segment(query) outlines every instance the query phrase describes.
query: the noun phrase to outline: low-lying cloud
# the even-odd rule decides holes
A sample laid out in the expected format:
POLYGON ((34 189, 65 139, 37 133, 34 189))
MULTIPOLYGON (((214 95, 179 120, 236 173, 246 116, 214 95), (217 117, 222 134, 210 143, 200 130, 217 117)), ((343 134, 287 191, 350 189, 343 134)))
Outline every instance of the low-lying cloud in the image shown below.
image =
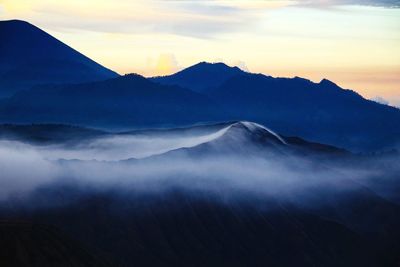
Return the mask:
POLYGON ((95 139, 75 146, 51 145, 35 145, 12 141, 0 141, 0 167, 1 171, 0 188, 0 200, 23 198, 38 189, 45 187, 56 187, 60 185, 70 185, 87 188, 93 191, 113 190, 122 192, 131 190, 141 193, 157 193, 177 188, 190 192, 204 192, 216 195, 224 199, 231 199, 244 194, 270 197, 286 201, 306 201, 316 195, 334 191, 342 193, 358 190, 364 190, 364 186, 380 186, 376 191, 385 194, 389 187, 383 185, 397 182, 393 179, 385 180, 385 176, 394 165, 396 159, 384 160, 376 165, 388 168, 356 166, 315 162, 309 159, 296 156, 263 157, 258 154, 231 154, 217 155, 205 153, 198 157, 187 154, 184 149, 181 154, 157 155, 168 151, 195 146, 216 139, 224 133, 223 128, 210 133, 184 134, 180 138, 178 134, 150 136, 121 135, 95 139), (376 183, 377 176, 382 180, 376 183), (126 159, 135 157, 140 159, 126 159))

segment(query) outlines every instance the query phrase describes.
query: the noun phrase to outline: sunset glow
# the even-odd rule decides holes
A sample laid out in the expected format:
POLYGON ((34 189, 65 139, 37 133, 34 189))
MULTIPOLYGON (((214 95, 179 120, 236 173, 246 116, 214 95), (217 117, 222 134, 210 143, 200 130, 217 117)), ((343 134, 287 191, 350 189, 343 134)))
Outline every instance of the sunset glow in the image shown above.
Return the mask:
POLYGON ((252 72, 259 72, 274 76, 300 76, 316 81, 327 78, 346 88, 353 89, 368 98, 380 97, 387 100, 390 104, 400 106, 400 10, 398 1, 306 1, 169 1, 165 0, 153 1, 136 0, 100 1, 0 0, 0 20, 19 19, 25 20, 41 28, 89 57, 120 74, 134 72, 147 76, 163 75, 172 73, 201 61, 217 62, 221 61, 231 65, 237 65, 252 72))

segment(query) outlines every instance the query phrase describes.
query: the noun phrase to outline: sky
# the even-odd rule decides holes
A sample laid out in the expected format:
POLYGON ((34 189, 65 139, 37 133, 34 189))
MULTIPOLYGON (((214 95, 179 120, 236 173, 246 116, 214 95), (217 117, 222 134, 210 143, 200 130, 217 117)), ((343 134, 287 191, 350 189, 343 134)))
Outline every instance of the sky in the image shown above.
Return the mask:
POLYGON ((232 66, 238 66, 247 71, 281 77, 299 76, 318 82, 323 78, 328 78, 342 87, 355 90, 367 98, 400 107, 400 0, 248 0, 116 0, 0 0, 0 19, 23 19, 39 27, 101 64, 121 74, 135 72, 145 76, 166 75, 202 61, 215 62, 224 62, 232 66))

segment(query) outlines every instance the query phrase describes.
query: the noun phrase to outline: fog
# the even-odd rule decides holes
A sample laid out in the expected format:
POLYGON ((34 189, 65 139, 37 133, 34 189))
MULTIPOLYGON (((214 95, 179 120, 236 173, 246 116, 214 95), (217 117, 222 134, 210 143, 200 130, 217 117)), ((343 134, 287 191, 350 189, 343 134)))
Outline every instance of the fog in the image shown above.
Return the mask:
POLYGON ((51 182, 59 175, 58 170, 55 164, 44 159, 42 155, 36 150, 20 142, 4 141, 0 141, 0 199, 3 199, 7 197, 11 194, 28 192, 43 184, 51 182))
POLYGON ((162 135, 116 135, 97 138, 72 145, 61 144, 37 145, 16 141, 0 140, 0 202, 12 199, 22 199, 41 188, 58 186, 68 184, 94 191, 131 191, 149 194, 158 193, 176 188, 190 192, 203 192, 216 195, 222 199, 229 200, 245 194, 252 196, 264 196, 286 201, 313 201, 314 195, 322 195, 326 192, 346 193, 355 190, 373 190, 384 196, 397 193, 398 184, 396 163, 400 159, 397 155, 374 160, 375 164, 346 164, 340 161, 327 161, 321 162, 299 156, 289 155, 272 157, 263 157, 256 153, 230 153, 222 154, 204 153, 197 157, 185 150, 178 154, 161 154, 166 152, 183 148, 193 148, 200 144, 216 140, 228 132, 229 126, 211 132, 162 135))
POLYGON ((111 161, 115 161, 134 158, 138 159, 164 153, 171 150, 186 147, 192 147, 215 139, 221 136, 229 130, 230 126, 226 126, 211 132, 207 129, 200 131, 192 131, 176 133, 171 133, 165 132, 146 134, 132 134, 108 135, 75 144, 60 144, 34 147, 30 147, 47 159, 71 159, 88 160, 111 161))

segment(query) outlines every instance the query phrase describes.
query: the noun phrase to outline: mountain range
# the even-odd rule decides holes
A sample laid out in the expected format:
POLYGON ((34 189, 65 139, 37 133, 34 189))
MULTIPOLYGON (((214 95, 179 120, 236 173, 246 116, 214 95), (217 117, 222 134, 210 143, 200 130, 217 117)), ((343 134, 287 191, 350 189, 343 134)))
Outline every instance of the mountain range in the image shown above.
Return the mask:
POLYGON ((131 74, 99 82, 84 83, 73 85, 42 86, 34 89, 19 92, 10 98, 4 101, 0 108, 0 121, 8 123, 65 123, 106 128, 139 128, 184 125, 200 122, 222 120, 228 118, 222 109, 208 97, 192 91, 176 86, 166 86, 151 82, 143 77, 135 74, 131 74))
POLYGON ((210 63, 202 62, 169 76, 146 78, 134 74, 121 76, 99 65, 31 24, 20 21, 1 21, 0 26, 0 36, 2 40, 0 47, 0 95, 9 97, 0 100, 0 123, 62 123, 103 128, 133 129, 184 126, 213 122, 236 121, 246 120, 266 125, 286 136, 297 136, 313 141, 332 145, 355 151, 374 151, 398 147, 400 140, 400 109, 367 100, 352 90, 343 89, 334 83, 325 79, 318 83, 301 78, 277 78, 265 75, 245 72, 236 67, 230 67, 222 63, 210 63))
POLYGON ((223 64, 200 63, 173 75, 154 78, 155 81, 162 84, 177 85, 195 90, 200 87, 208 89, 203 92, 230 114, 232 119, 248 120, 267 125, 282 134, 300 136, 310 140, 334 145, 354 150, 374 150, 395 145, 399 142, 400 130, 400 110, 394 107, 380 104, 364 98, 352 90, 343 89, 331 81, 324 79, 318 83, 298 77, 292 78, 276 78, 260 74, 255 74, 242 71, 235 67, 230 67, 223 64), (223 68, 221 80, 211 85, 208 79, 203 82, 197 78, 196 73, 203 73, 205 69, 209 69, 208 73, 217 73, 223 68), (189 84, 194 84, 193 89, 189 84))
POLYGON ((316 82, 301 78, 281 78, 248 72, 222 63, 201 62, 171 75, 146 78, 137 74, 120 75, 98 64, 30 23, 14 20, 0 22, 0 266, 293 266, 371 266, 398 266, 400 259, 400 153, 395 149, 400 143, 400 109, 368 100, 351 90, 345 89, 326 79, 316 82))

